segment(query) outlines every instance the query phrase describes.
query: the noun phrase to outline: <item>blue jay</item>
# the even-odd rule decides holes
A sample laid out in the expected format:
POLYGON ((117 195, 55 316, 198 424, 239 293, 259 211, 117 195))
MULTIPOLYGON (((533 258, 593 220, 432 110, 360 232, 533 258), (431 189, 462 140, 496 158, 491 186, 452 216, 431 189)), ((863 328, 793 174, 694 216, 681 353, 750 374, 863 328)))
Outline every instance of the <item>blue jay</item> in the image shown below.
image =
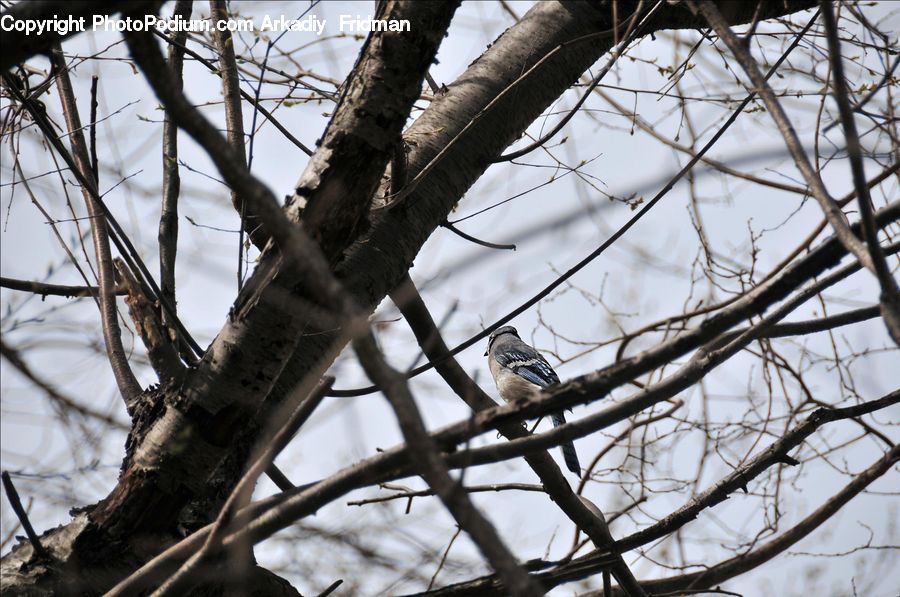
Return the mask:
MULTIPOLYGON (((500 395, 504 400, 511 401, 560 382, 558 376, 544 357, 535 349, 521 340, 515 328, 511 326, 505 326, 496 330, 490 335, 487 349, 484 356, 488 356, 490 370, 500 395)), ((573 442, 561 444, 562 451, 567 468, 575 474, 580 476, 581 470, 573 442)), ((560 411, 550 415, 554 427, 565 423, 564 413, 560 411)))

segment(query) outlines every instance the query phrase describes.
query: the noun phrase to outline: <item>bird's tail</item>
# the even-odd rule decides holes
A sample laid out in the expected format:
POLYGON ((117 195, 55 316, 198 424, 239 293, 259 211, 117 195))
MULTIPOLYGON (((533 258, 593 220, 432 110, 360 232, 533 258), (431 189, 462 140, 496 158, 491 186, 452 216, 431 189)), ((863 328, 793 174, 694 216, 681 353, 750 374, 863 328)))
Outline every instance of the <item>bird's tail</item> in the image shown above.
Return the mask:
MULTIPOLYGON (((581 468, 573 442, 568 442, 560 445, 567 468, 571 471, 571 472, 580 477, 581 473, 581 468)), ((564 424, 566 421, 563 413, 561 412, 551 414, 551 419, 554 427, 564 424)))

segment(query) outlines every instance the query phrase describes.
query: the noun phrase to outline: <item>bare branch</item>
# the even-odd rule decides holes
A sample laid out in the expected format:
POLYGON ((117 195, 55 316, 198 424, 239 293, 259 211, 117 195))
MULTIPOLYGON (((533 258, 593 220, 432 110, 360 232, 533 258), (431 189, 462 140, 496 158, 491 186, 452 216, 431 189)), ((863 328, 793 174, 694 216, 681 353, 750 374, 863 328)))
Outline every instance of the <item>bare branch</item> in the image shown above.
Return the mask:
MULTIPOLYGON (((156 8, 163 3, 158 0, 81 0, 75 3, 68 0, 35 0, 17 3, 2 13, 2 17, 12 16, 15 21, 46 21, 58 19, 89 19, 96 15, 111 15, 126 9, 148 14, 155 13, 156 8)), ((3 72, 35 55, 45 53, 64 39, 78 32, 74 27, 61 36, 54 28, 38 36, 32 31, 26 32, 24 28, 11 27, 10 31, 4 31, 3 44, 4 50, 0 59, 0 71, 3 72)))
POLYGON ((714 507, 725 500, 738 489, 746 489, 748 483, 769 468, 779 464, 796 465, 797 461, 789 456, 788 452, 799 445, 814 432, 827 423, 853 418, 887 408, 900 402, 900 390, 896 390, 879 399, 844 408, 820 408, 812 412, 803 423, 784 434, 767 448, 706 490, 693 498, 689 503, 668 515, 652 526, 635 533, 616 542, 616 547, 622 551, 630 550, 668 535, 697 517, 702 510, 714 507))
MULTIPOLYGON (((163 124, 162 159, 162 190, 161 209, 158 236, 160 272, 160 286, 161 294, 172 307, 177 313, 176 287, 176 264, 178 233, 178 202, 180 191, 180 178, 178 162, 178 146, 177 127, 167 112, 163 124)), ((176 84, 183 85, 183 54, 178 47, 173 45, 168 49, 168 62, 175 76, 176 84)), ((190 18, 193 1, 187 0, 178 0, 173 10, 173 17, 190 18)), ((171 323, 168 315, 164 310, 161 321, 170 329, 170 334, 177 338, 178 334, 177 328, 171 323)), ((174 40, 184 43, 187 37, 187 31, 177 31, 174 40)))
MULTIPOLYGON (((401 311, 414 333, 425 355, 436 364, 436 370, 459 397, 476 412, 485 411, 496 407, 496 403, 475 383, 450 354, 430 313, 409 276, 391 294, 391 298, 401 311)), ((613 541, 605 516, 600 508, 573 492, 569 484, 553 459, 547 452, 534 452, 524 456, 525 460, 541 480, 545 491, 575 525, 587 535, 598 549, 608 548, 613 541)), ((620 583, 633 595, 642 595, 643 591, 623 559, 615 553, 612 569, 620 583)), ((531 436, 519 423, 505 423, 497 426, 501 433, 510 441, 531 436)))
POLYGON ((874 266, 868 253, 859 239, 851 232, 847 219, 827 190, 819 175, 814 169, 807 156, 797 134, 774 93, 759 69, 759 65, 750 53, 747 45, 743 44, 731 30, 714 2, 710 0, 701 0, 697 2, 690 0, 687 5, 695 12, 702 15, 731 51, 752 82, 755 91, 759 94, 781 133, 798 169, 803 176, 813 196, 819 203, 826 217, 841 241, 847 248, 866 268, 874 271, 874 266))
POLYGON ((648 582, 648 588, 655 593, 660 592, 676 591, 686 588, 701 588, 713 586, 751 570, 770 560, 813 532, 852 499, 863 491, 873 482, 892 469, 900 458, 900 446, 895 446, 882 457, 861 473, 855 476, 854 479, 817 509, 780 536, 753 551, 722 562, 703 571, 672 578, 648 582))
MULTIPOLYGON (((300 141, 283 125, 252 95, 242 89, 239 88, 239 92, 242 98, 247 101, 281 132, 285 137, 307 155, 312 155, 312 150, 307 147, 300 141)), ((221 76, 221 74, 214 64, 199 54, 190 49, 186 45, 168 37, 154 29, 153 33, 164 40, 168 44, 175 47, 180 51, 190 56, 195 60, 206 67, 212 72, 221 76)))
POLYGON ((384 360, 372 336, 368 335, 353 342, 354 348, 367 374, 384 392, 394 411, 411 453, 415 469, 435 492, 454 517, 461 528, 469 534, 482 553, 499 575, 508 591, 515 595, 538 596, 545 593, 519 565, 490 522, 472 503, 462 486, 450 476, 440 456, 436 445, 427 432, 404 376, 390 367, 384 360))
POLYGON ((7 471, 3 471, 1 476, 4 490, 11 506, 35 551, 41 558, 49 558, 50 554, 43 546, 33 528, 16 490, 7 471))
MULTIPOLYGON (((214 45, 219 56, 219 66, 225 110, 226 138, 236 156, 246 164, 245 136, 241 103, 240 85, 234 49, 234 43, 231 32, 215 30, 213 34, 214 45)), ((233 189, 231 194, 232 204, 240 217, 242 230, 247 232, 251 241, 259 250, 263 250, 269 237, 260 226, 259 217, 252 211, 252 206, 246 205, 239 194, 233 189)), ((215 22, 227 21, 228 13, 224 0, 210 0, 211 19, 215 22)), ((243 237, 239 243, 240 260, 242 261, 243 237)))
MULTIPOLYGON (((44 298, 48 296, 60 296, 68 298, 83 298, 95 296, 99 295, 99 288, 92 286, 77 286, 45 283, 41 282, 14 279, 5 277, 0 277, 0 287, 26 292, 38 295, 44 298)), ((114 294, 118 296, 126 295, 127 291, 125 287, 121 285, 117 285, 114 289, 114 294)))
POLYGON ((103 212, 93 199, 98 193, 95 179, 92 173, 91 163, 84 137, 73 90, 61 49, 57 46, 52 51, 51 58, 54 66, 61 103, 70 135, 70 141, 76 165, 83 178, 91 187, 83 189, 84 199, 92 219, 92 236, 97 263, 99 294, 103 334, 107 353, 117 385, 129 414, 133 413, 142 389, 130 367, 122 342, 114 291, 115 281, 106 220, 103 212))
POLYGON ((881 311, 886 326, 895 343, 900 347, 900 289, 888 266, 878 241, 877 229, 874 223, 872 202, 866 182, 860 141, 849 100, 836 21, 831 2, 821 1, 820 6, 823 15, 828 42, 830 62, 833 70, 832 84, 845 135, 852 176, 859 206, 863 238, 866 242, 871 260, 872 267, 881 287, 881 311))

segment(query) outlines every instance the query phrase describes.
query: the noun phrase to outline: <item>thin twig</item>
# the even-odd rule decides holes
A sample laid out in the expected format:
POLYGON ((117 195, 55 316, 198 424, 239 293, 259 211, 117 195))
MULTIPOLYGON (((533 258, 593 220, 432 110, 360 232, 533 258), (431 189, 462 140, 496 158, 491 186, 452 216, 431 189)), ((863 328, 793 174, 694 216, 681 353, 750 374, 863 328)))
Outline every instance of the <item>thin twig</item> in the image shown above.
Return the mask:
POLYGON ((45 558, 49 558, 50 554, 41 544, 39 538, 30 522, 27 513, 23 507, 20 499, 7 471, 3 471, 1 476, 4 489, 11 506, 36 553, 45 558))
POLYGON ((555 56, 567 48, 603 37, 609 37, 614 29, 606 29, 581 36, 575 39, 564 42, 554 48, 508 85, 468 122, 416 175, 399 193, 392 193, 380 208, 394 209, 402 205, 418 186, 430 173, 449 153, 456 143, 487 114, 503 101, 522 83, 535 73, 540 71, 541 66, 548 62, 555 56))
MULTIPOLYGON (((32 203, 40 212, 45 217, 45 221, 49 224, 54 235, 74 268, 85 283, 84 289, 91 288, 90 281, 86 272, 77 259, 61 234, 54 220, 38 199, 27 180, 22 169, 21 161, 15 153, 14 168, 14 172, 17 173, 20 179, 20 183, 24 188, 32 203)), ((99 311, 100 305, 99 300, 97 295, 90 295, 96 304, 99 311)), ((85 259, 89 267, 92 267, 89 259, 85 250, 85 259)), ((82 247, 84 246, 83 237, 79 232, 79 238, 82 239, 82 247)))
POLYGON ((326 597, 331 594, 344 582, 343 579, 338 579, 330 585, 323 591, 316 596, 318 597, 326 597))
MULTIPOLYGON (((504 484, 494 484, 486 485, 464 486, 463 489, 469 493, 496 492, 514 490, 545 493, 546 490, 543 485, 539 485, 518 483, 506 483, 504 484)), ((375 503, 381 503, 401 499, 408 499, 416 497, 434 496, 434 490, 430 489, 404 491, 390 495, 351 501, 347 501, 347 505, 360 506, 375 503)))
POLYGON ((106 205, 89 178, 83 175, 71 153, 65 148, 49 122, 42 108, 34 101, 23 96, 8 73, 3 73, 2 78, 12 96, 24 106, 50 144, 63 159, 82 188, 82 192, 88 192, 101 211, 106 220, 113 228, 109 231, 111 239, 115 244, 121 256, 125 259, 132 271, 140 271, 143 277, 141 281, 150 287, 144 291, 160 300, 162 306, 173 319, 180 332, 198 356, 203 354, 203 351, 177 317, 172 307, 162 294, 144 262, 126 234, 106 205))
POLYGON ((786 463, 787 453, 799 445, 823 425, 833 422, 852 418, 882 410, 900 402, 900 391, 894 391, 879 399, 844 408, 820 408, 812 412, 804 422, 790 430, 757 455, 692 499, 683 506, 649 527, 619 540, 616 545, 624 551, 633 549, 669 535, 697 517, 705 509, 711 508, 727 499, 729 495, 740 489, 746 489, 748 483, 774 465, 786 463))
POLYGON ((457 527, 446 548, 443 553, 438 565, 429 582, 426 590, 431 590, 438 575, 443 568, 449 554, 450 550, 462 531, 461 527, 457 527))
MULTIPOLYGON (((313 151, 306 146, 300 141, 265 108, 260 102, 256 101, 252 95, 240 88, 240 93, 243 98, 249 102, 290 141, 308 156, 312 155, 313 151)), ((184 44, 180 44, 175 40, 168 38, 164 34, 153 28, 152 32, 167 43, 175 46, 205 66, 212 72, 216 74, 220 74, 218 68, 211 62, 199 54, 188 48, 184 44)))
MULTIPOLYGON (((637 37, 636 23, 643 9, 643 0, 639 1, 630 19, 622 42, 618 42, 618 25, 616 15, 618 3, 614 0, 613 5, 614 20, 616 24, 614 28, 615 42, 615 48, 608 60, 591 82, 573 108, 548 132, 524 148, 500 156, 492 161, 496 163, 514 160, 542 146, 562 129, 575 115, 599 84, 631 42, 637 37)), ((648 20, 652 15, 664 2, 658 0, 654 6, 643 18, 648 20)))
MULTIPOLYGON (((44 297, 49 296, 59 296, 69 298, 83 298, 95 296, 99 295, 99 289, 94 286, 79 286, 55 284, 24 280, 15 279, 4 277, 0 277, 0 287, 6 288, 19 291, 28 292, 44 297)), ((123 285, 116 285, 112 292, 118 296, 126 295, 127 291, 123 285)))
POLYGON ((478 245, 493 249, 506 250, 516 250, 516 244, 501 244, 493 243, 476 238, 460 230, 448 221, 444 221, 441 226, 453 232, 462 238, 478 245))
MULTIPOLYGON (((160 283, 161 294, 177 314, 176 283, 176 259, 179 228, 178 215, 178 201, 180 193, 180 177, 178 161, 178 128, 166 112, 163 125, 162 158, 162 189, 161 210, 157 237, 159 249, 160 283)), ((177 46, 173 45, 168 48, 168 64, 174 74, 176 84, 183 85, 183 53, 177 46)), ((193 4, 192 0, 177 0, 173 10, 173 18, 179 17, 186 20, 190 18, 193 4)), ((162 321, 174 338, 179 338, 178 331, 167 311, 162 312, 162 321)), ((177 31, 174 38, 184 43, 187 37, 187 31, 177 31)), ((183 358, 190 363, 190 353, 186 350, 181 352, 183 358)))
POLYGON ((693 11, 705 17, 713 29, 727 46, 750 79, 754 89, 760 96, 778 128, 797 167, 810 189, 812 195, 819 203, 826 217, 841 241, 854 256, 868 269, 875 270, 870 256, 862 242, 851 231, 846 217, 825 187, 821 178, 812 166, 795 130, 748 48, 731 30, 715 3, 710 0, 693 1, 689 0, 688 5, 693 11))

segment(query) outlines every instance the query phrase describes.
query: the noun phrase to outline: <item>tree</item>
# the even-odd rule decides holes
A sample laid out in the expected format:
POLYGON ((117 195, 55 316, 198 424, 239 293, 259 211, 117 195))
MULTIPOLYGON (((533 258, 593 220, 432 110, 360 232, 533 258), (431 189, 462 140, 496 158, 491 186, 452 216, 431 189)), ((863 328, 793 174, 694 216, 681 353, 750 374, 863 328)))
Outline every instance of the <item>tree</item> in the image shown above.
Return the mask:
MULTIPOLYGON (((898 402, 896 371, 884 369, 900 340, 900 300, 896 281, 898 140, 894 112, 896 36, 879 23, 882 7, 857 4, 683 2, 537 3, 521 18, 504 3, 511 25, 451 83, 442 86, 428 73, 458 9, 455 2, 387 2, 376 3, 375 18, 409 25, 408 31, 373 31, 362 37, 356 62, 341 82, 303 67, 310 46, 274 31, 157 32, 136 27, 108 36, 3 32, 4 174, 8 196, 25 193, 51 224, 69 260, 59 270, 83 276, 80 288, 38 281, 39 273, 5 278, 4 365, 45 392, 78 452, 91 442, 93 425, 120 425, 120 417, 100 409, 26 342, 66 310, 16 300, 12 293, 92 297, 98 309, 103 351, 129 422, 118 480, 95 505, 74 504, 71 520, 38 536, 21 507, 17 518, 28 534, 3 557, 3 589, 12 593, 210 593, 299 594, 329 575, 356 591, 374 592, 374 579, 401 578, 405 584, 381 590, 452 594, 540 594, 571 581, 604 595, 669 593, 714 587, 765 564, 829 521, 848 502, 895 468, 898 455, 884 411, 898 402), (545 166, 579 181, 575 188, 596 197, 570 217, 545 204, 524 244, 559 220, 593 218, 601 193, 634 213, 580 262, 563 274, 553 270, 565 244, 545 244, 525 265, 552 277, 545 289, 505 287, 495 271, 492 289, 513 295, 518 305, 450 349, 409 272, 425 244, 441 226, 477 244, 475 256, 448 266, 447 280, 463 280, 465 268, 487 263, 501 246, 472 237, 447 218, 487 171, 525 178, 545 166), (633 273, 655 244, 626 236, 680 181, 686 181, 696 257, 681 279, 680 312, 623 318, 629 292, 665 293, 650 275, 631 288, 620 277, 616 293, 572 277, 614 249, 633 273), (183 268, 182 210, 202 192, 219 202, 226 184, 237 223, 238 283, 224 322, 207 342, 178 303, 200 269, 183 268), (538 344, 563 363, 577 354, 606 360, 541 393, 498 406, 455 357, 522 313, 535 318, 538 344), (620 125, 621 117, 686 160, 674 176, 627 197, 608 192, 586 168, 588 155, 560 159, 579 127, 620 125), (141 174, 95 137, 102 124, 98 91, 121 65, 130 66, 156 97, 160 177, 141 174), (371 550, 360 540, 380 533, 378 523, 353 520, 338 534, 310 520, 349 493, 370 488, 355 507, 389 509, 393 500, 442 505, 440 539, 429 538, 414 561, 388 541, 371 550), (334 466, 327 460, 348 438, 314 417, 332 404, 379 392, 385 395, 404 442, 334 466), (527 562, 507 528, 498 528, 504 498, 517 491, 543 493, 565 532, 575 529, 571 550, 527 562), (747 235, 726 237, 706 217, 700 163, 726 182, 725 201, 737 202, 734 181, 792 203, 779 225, 759 228, 732 213, 715 221, 746 222, 747 235), (658 71, 669 79, 659 96, 671 99, 679 133, 672 139, 621 101, 652 89, 610 84, 611 72, 658 71), (722 137, 739 143, 738 118, 751 135, 778 135, 778 177, 707 156, 722 137), (254 546, 296 550, 321 539, 361 553, 355 573, 301 551, 289 582, 255 561, 254 546), (305 160, 299 179, 283 203, 259 174, 260 138, 277 138, 305 160), (141 189, 158 198, 158 242, 139 243, 140 223, 123 224, 121 194, 141 189), (319 425, 329 431, 300 456, 329 471, 322 478, 300 485, 273 460, 319 425), (573 488, 547 449, 589 435, 595 448, 579 484, 573 488), (428 363, 402 373, 387 340, 404 333, 392 310, 400 312, 428 363), (748 511, 757 515, 721 548, 686 546, 686 535, 717 541, 709 510, 728 513, 726 528, 739 528, 748 511), (281 118, 297 102, 328 113, 327 125, 315 133, 281 118), (537 434, 521 422, 575 406, 569 424, 537 434), (850 480, 823 482, 801 518, 801 488, 830 466, 850 480), (512 469, 540 484, 469 482, 478 471, 512 469), (453 391, 470 413, 446 418, 429 395, 453 391), (214 84, 224 111, 216 124, 193 96, 214 84), (542 310, 575 295, 582 303, 574 324, 542 310), (746 377, 740 408, 722 409, 714 401, 736 385, 732 376, 746 377), (658 34, 675 57, 670 65, 640 54, 658 34), (448 556, 458 534, 474 547, 457 562, 448 556), (180 184, 197 170, 214 179, 206 189, 180 184), (374 386, 351 391, 346 389, 360 367, 374 386), (616 483, 618 508, 597 498, 608 482, 616 483), (250 499, 264 472, 279 489, 250 499), (70 223, 46 210, 49 199, 72 210, 70 223), (442 386, 417 386, 420 374, 434 369, 442 386), (110 47, 67 52, 90 36, 110 47), (742 490, 750 498, 740 510, 721 503, 742 490), (485 575, 460 568, 466 557, 488 565, 485 575), (665 462, 688 444, 696 448, 690 461, 665 462), (857 297, 852 309, 830 313, 849 292, 857 297), (122 322, 143 342, 143 351, 128 345, 122 322), (811 135, 795 123, 817 112, 811 135), (388 484, 421 477, 422 490, 388 484), (608 313, 605 335, 587 322, 608 313), (771 242, 781 229, 805 240, 771 242), (485 490, 501 492, 499 501, 480 500, 485 490), (85 206, 66 202, 77 187, 85 206), (866 338, 839 336, 844 325, 866 338), (119 319, 122 295, 131 322, 119 319), (272 538, 290 527, 296 536, 272 538)), ((21 2, 3 12, 14 20, 115 13, 113 22, 142 21, 159 3, 21 2)), ((842 545, 877 567, 895 534, 842 545)), ((253 8, 212 1, 211 22, 236 22, 253 8)), ((178 1, 171 10, 184 19, 199 18, 206 5, 178 1)), ((427 537, 428 519, 388 520, 427 537)), ((851 581, 879 587, 872 569, 851 581)), ((3 478, 13 505, 13 480, 28 478, 22 472, 3 478)), ((135 123, 104 110, 120 131, 135 123)), ((539 538, 550 554, 553 529, 539 538)), ((509 217, 520 205, 500 202, 509 217)), ((209 214, 197 226, 216 226, 209 214)))

